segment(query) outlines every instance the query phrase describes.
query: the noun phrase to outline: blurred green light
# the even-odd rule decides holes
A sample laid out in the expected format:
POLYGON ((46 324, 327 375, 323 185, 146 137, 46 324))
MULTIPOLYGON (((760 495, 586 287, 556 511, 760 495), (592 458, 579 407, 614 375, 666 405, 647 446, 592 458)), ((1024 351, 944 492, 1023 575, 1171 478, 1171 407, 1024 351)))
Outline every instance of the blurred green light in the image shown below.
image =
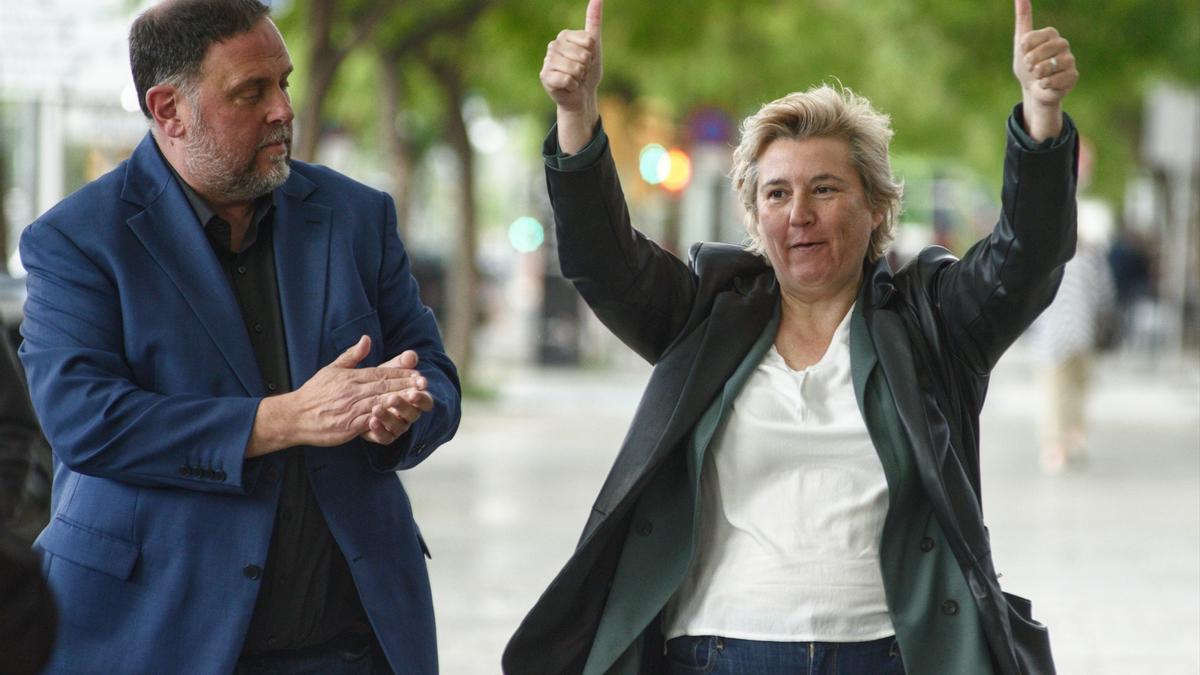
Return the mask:
POLYGON ((667 149, 656 143, 647 144, 639 153, 639 172, 643 179, 651 185, 657 185, 663 181, 669 170, 670 162, 667 149))
POLYGON ((527 253, 535 251, 544 243, 545 233, 543 225, 534 217, 524 216, 513 221, 509 228, 508 235, 511 244, 518 252, 527 253))

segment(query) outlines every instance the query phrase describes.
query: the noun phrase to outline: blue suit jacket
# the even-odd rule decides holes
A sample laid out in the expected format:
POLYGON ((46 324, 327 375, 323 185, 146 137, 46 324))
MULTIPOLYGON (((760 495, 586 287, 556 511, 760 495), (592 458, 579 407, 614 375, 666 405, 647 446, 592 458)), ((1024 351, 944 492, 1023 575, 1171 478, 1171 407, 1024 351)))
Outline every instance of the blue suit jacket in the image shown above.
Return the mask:
MULTIPOLYGON (((35 407, 57 459, 50 524, 38 539, 46 575, 61 607, 61 630, 50 672, 229 672, 238 658, 260 584, 245 568, 264 565, 280 490, 278 454, 247 461, 243 457, 264 386, 234 295, 193 211, 149 135, 126 163, 72 195, 25 229, 20 252, 29 275, 22 355, 35 407)), ((396 226, 391 198, 323 167, 293 161, 290 179, 275 192, 275 260, 291 379, 296 388, 366 333, 373 347, 363 365, 375 365, 409 348, 417 351, 436 406, 390 447, 356 440, 337 448, 303 448, 313 491, 351 572, 381 644, 397 673, 429 673, 437 670, 434 622, 423 544, 396 470, 413 466, 453 435, 459 420, 460 388, 430 311, 421 303, 396 226)))

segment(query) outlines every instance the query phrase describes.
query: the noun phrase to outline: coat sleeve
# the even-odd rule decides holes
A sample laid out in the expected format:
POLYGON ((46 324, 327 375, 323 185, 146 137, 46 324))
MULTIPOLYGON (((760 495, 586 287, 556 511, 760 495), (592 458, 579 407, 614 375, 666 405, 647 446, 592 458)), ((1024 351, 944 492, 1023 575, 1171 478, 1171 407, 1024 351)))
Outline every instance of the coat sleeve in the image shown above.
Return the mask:
POLYGON ((1064 130, 1058 139, 1047 147, 1030 148, 1013 126, 1021 114, 1019 105, 1010 121, 1004 165, 1001 214, 993 231, 969 249, 961 261, 935 267, 927 287, 933 286, 933 304, 939 312, 947 344, 970 369, 979 374, 988 373, 1006 350, 1052 300, 1062 277, 1063 267, 1074 253, 1076 240, 1076 205, 1075 201, 1077 136, 1073 122, 1064 115, 1064 130))
MULTIPOLYGON (((609 147, 606 142, 598 160, 582 168, 565 170, 546 165, 547 184, 555 219, 559 260, 563 276, 570 280, 601 321, 622 341, 650 363, 655 363, 684 327, 696 296, 697 278, 687 264, 634 229, 609 147)), ((543 148, 544 155, 548 157, 557 155, 557 130, 552 128, 543 148)))
POLYGON ((198 395, 163 395, 138 387, 122 351, 124 332, 118 289, 102 267, 53 224, 43 221, 29 226, 21 237, 20 253, 28 274, 21 358, 26 370, 33 404, 57 459, 76 472, 144 486, 165 486, 225 493, 244 493, 244 454, 260 399, 249 397, 218 397, 198 395))
POLYGON ((410 261, 397 232, 395 207, 391 197, 385 194, 381 246, 384 253, 381 262, 378 312, 384 339, 384 358, 389 359, 407 350, 414 350, 418 355, 418 369, 428 382, 427 389, 434 401, 434 409, 421 415, 405 434, 387 447, 370 444, 369 458, 374 469, 385 471, 410 468, 426 458, 435 448, 451 439, 457 430, 461 413, 461 388, 456 369, 445 351, 434 315, 421 301, 417 284, 412 275, 410 261))

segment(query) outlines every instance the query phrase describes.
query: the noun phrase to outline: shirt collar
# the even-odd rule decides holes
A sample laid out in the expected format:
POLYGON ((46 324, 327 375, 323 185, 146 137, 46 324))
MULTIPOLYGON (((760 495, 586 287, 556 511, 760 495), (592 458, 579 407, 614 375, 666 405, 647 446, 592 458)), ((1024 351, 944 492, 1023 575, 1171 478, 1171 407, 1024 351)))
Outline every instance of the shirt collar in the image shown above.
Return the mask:
MULTIPOLYGON (((216 220, 220 220, 214 209, 182 178, 171 164, 164 157, 164 161, 179 185, 203 229, 211 235, 216 220)), ((257 239, 260 225, 273 207, 273 192, 257 198, 254 203, 254 210, 250 226, 242 242, 242 251, 252 245, 257 239)), ((228 245, 228 232, 224 236, 224 242, 228 245)))

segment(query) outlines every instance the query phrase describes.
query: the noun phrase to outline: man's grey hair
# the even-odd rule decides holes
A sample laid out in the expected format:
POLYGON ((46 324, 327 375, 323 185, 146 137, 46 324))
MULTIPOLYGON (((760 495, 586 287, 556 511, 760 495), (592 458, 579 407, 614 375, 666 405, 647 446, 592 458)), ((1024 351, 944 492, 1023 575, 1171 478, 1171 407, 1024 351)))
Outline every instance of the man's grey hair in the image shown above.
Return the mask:
POLYGON ((146 100, 148 89, 161 84, 170 84, 180 88, 188 98, 194 97, 204 57, 211 45, 250 31, 263 18, 269 14, 269 7, 258 0, 167 0, 143 12, 134 22, 129 33, 129 51, 132 74, 140 106, 147 119, 152 119, 146 100))

